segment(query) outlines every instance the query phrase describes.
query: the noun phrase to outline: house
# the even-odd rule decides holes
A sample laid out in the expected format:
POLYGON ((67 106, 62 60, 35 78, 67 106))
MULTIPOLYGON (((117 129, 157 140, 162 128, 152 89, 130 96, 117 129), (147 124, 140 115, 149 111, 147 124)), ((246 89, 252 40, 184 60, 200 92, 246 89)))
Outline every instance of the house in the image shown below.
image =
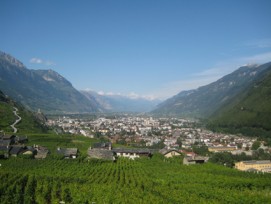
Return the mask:
POLYGON ((108 142, 104 143, 95 143, 93 144, 93 148, 98 149, 104 149, 111 150, 112 148, 112 143, 111 142, 108 142))
POLYGON ((4 135, 3 137, 2 135, 2 140, 7 141, 9 141, 10 144, 14 144, 15 142, 15 140, 16 136, 14 135, 4 135))
POLYGON ((15 156, 16 157, 24 151, 24 148, 21 146, 12 146, 9 152, 9 153, 11 156, 15 156))
POLYGON ((162 149, 158 151, 166 157, 166 158, 170 158, 176 156, 180 156, 181 154, 178 150, 174 149, 162 149))
POLYGON ((73 159, 77 158, 78 153, 78 149, 76 148, 59 148, 61 147, 57 148, 57 153, 64 156, 64 158, 69 159, 67 158, 71 158, 73 159))
POLYGON ((113 151, 116 155, 118 157, 127 157, 125 158, 133 159, 141 157, 151 157, 152 155, 151 151, 148 149, 114 149, 113 151))
POLYGON ((0 146, 0 159, 5 159, 9 157, 10 146, 0 146))
POLYGON ((115 160, 114 153, 113 151, 107 149, 89 148, 88 150, 88 154, 89 158, 100 159, 109 160, 114 161, 115 160))
POLYGON ((0 139, 0 146, 7 146, 11 145, 12 141, 9 139, 6 140, 0 139))
POLYGON ((250 161, 242 161, 235 163, 235 168, 242 171, 252 171, 252 170, 256 171, 269 172, 269 171, 271 168, 271 161, 269 160, 252 160, 250 161))
POLYGON ((185 158, 184 156, 183 163, 183 164, 187 165, 194 164, 202 164, 208 161, 209 157, 195 156, 190 157, 192 156, 186 156, 185 158))
POLYGON ((28 140, 27 136, 16 136, 15 138, 15 142, 18 144, 23 144, 27 142, 28 142, 28 140))
POLYGON ((49 153, 49 150, 45 147, 34 145, 34 147, 37 151, 37 154, 33 157, 36 159, 45 159, 49 153))
POLYGON ((185 150, 180 150, 181 154, 182 153, 186 156, 191 157, 195 157, 196 155, 196 153, 187 151, 185 150))
POLYGON ((23 155, 34 155, 38 152, 37 151, 34 147, 30 146, 27 146, 22 152, 23 155))
POLYGON ((241 155, 243 153, 247 155, 248 156, 252 156, 253 155, 253 151, 246 151, 239 149, 241 150, 237 149, 239 150, 235 150, 231 152, 233 156, 234 155, 241 155))

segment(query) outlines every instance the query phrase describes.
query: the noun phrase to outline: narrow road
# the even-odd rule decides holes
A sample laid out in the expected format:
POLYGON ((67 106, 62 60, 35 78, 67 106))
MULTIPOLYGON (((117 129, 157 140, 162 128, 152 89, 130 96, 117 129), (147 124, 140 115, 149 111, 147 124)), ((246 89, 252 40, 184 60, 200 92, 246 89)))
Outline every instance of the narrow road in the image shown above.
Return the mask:
POLYGON ((17 119, 12 125, 10 125, 12 129, 13 127, 13 133, 17 133, 17 128, 15 128, 15 125, 19 123, 21 121, 21 117, 17 114, 18 109, 15 107, 14 108, 14 112, 13 110, 14 115, 18 118, 17 119))

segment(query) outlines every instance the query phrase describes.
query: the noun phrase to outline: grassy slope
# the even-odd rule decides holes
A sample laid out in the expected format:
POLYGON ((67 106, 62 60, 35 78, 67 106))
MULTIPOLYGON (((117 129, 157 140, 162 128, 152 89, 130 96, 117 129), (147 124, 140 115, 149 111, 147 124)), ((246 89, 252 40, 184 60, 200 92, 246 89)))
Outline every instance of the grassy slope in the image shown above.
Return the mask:
POLYGON ((13 109, 14 106, 18 108, 18 115, 23 119, 15 126, 18 130, 18 134, 23 133, 31 133, 35 132, 39 133, 42 132, 46 132, 47 130, 35 117, 33 113, 27 110, 22 106, 14 102, 10 99, 5 97, 3 93, 0 90, 0 130, 4 130, 6 133, 10 133, 14 130, 9 126, 14 123, 17 118, 18 117, 14 116, 13 109))
POLYGON ((240 132, 247 135, 271 137, 271 80, 271 73, 269 72, 263 79, 259 81, 252 87, 247 91, 237 98, 230 104, 223 109, 214 116, 209 124, 210 128, 215 130, 226 131, 236 133, 240 132))
POLYGON ((56 151, 57 147, 68 148, 72 148, 74 147, 78 148, 81 153, 81 154, 86 155, 87 153, 87 149, 95 142, 99 142, 95 139, 91 139, 83 136, 78 135, 64 134, 55 135, 57 134, 37 134, 33 133, 35 134, 27 134, 29 141, 28 145, 35 145, 33 144, 44 146, 48 148, 53 155, 56 151))
POLYGON ((12 129, 10 126, 16 119, 16 118, 13 113, 13 108, 10 104, 3 102, 0 101, 0 130, 4 130, 9 132, 13 130, 12 129))

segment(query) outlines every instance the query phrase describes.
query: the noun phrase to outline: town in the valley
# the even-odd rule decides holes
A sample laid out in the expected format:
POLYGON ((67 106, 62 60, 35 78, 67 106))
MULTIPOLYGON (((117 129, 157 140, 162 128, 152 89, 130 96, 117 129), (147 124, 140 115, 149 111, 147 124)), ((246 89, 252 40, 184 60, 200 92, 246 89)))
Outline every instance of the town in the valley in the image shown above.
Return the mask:
MULTIPOLYGON (((214 133, 199 126, 197 122, 192 120, 173 118, 160 118, 133 116, 125 115, 127 116, 109 117, 101 117, 91 120, 84 120, 76 118, 64 117, 60 117, 54 120, 48 120, 48 125, 55 128, 56 133, 63 132, 73 134, 80 134, 92 138, 101 137, 109 143, 104 143, 104 147, 90 147, 88 154, 98 158, 108 158, 108 153, 102 154, 100 149, 107 149, 119 156, 129 157, 133 159, 141 155, 149 155, 153 152, 158 151, 166 157, 185 155, 183 163, 188 164, 203 163, 208 161, 210 153, 228 152, 234 155, 245 155, 255 159, 255 155, 259 150, 267 155, 271 153, 271 147, 267 146, 264 141, 258 141, 257 138, 246 137, 239 135, 234 135, 218 133, 214 133), (118 148, 106 147, 106 144, 118 144, 128 148, 118 148)), ((241 170, 271 172, 271 163, 269 159, 264 160, 258 160, 242 161, 235 163, 235 167, 241 170)))
MULTIPOLYGON (((207 162, 212 157, 217 154, 229 153, 234 157, 238 158, 233 165, 238 169, 243 171, 262 172, 271 172, 271 163, 270 159, 271 147, 267 146, 265 142, 255 138, 229 134, 215 133, 199 126, 197 121, 174 118, 156 118, 144 116, 137 116, 123 115, 125 116, 98 117, 95 119, 81 119, 75 117, 63 116, 53 119, 47 120, 47 125, 51 127, 56 134, 67 134, 82 135, 86 137, 99 139, 102 142, 96 143, 88 148, 88 158, 103 159, 115 161, 119 157, 126 157, 132 159, 140 157, 150 157, 155 153, 159 153, 163 155, 167 158, 177 156, 183 156, 183 164, 198 164, 207 162), (245 158, 244 162, 241 158, 245 158)), ((34 154, 34 158, 39 159, 46 158, 50 151, 45 147, 37 145, 30 147, 24 145, 28 138, 14 135, 6 135, 2 134, 0 141, 0 146, 2 154, 1 157, 16 156, 20 154, 34 154)), ((66 158, 76 158, 78 154, 78 148, 65 148, 57 147, 56 152, 66 158)))

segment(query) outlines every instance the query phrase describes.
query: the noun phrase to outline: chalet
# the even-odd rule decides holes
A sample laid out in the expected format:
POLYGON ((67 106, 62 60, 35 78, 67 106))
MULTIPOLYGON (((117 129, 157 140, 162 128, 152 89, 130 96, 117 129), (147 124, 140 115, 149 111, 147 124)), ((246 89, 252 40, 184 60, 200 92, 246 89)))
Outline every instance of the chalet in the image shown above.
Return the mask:
POLYGON ((0 146, 8 146, 12 144, 12 141, 10 139, 6 140, 0 139, 0 146))
POLYGON ((13 156, 17 157, 19 154, 23 153, 24 149, 23 147, 19 146, 12 146, 9 152, 10 155, 13 156))
POLYGON ((5 141, 9 141, 9 142, 11 145, 15 143, 15 140, 16 136, 14 135, 4 135, 3 137, 2 135, 2 140, 5 141))
POLYGON ((78 149, 76 148, 57 148, 57 153, 64 156, 64 158, 68 158, 66 159, 70 158, 74 159, 77 158, 78 153, 78 149))
POLYGON ((19 144, 23 144, 27 142, 28 142, 28 140, 27 136, 16 136, 15 139, 15 143, 19 144))
POLYGON ((159 152, 165 156, 166 158, 170 158, 176 156, 180 156, 181 154, 178 150, 174 149, 161 149, 159 152))
POLYGON ((242 161, 235 163, 235 168, 242 171, 256 171, 269 172, 269 171, 271 168, 271 161, 269 160, 263 160, 255 161, 257 160, 253 160, 249 161, 242 161))
POLYGON ((113 151, 107 149, 89 148, 88 150, 88 154, 89 158, 100 159, 109 160, 114 161, 115 160, 114 153, 113 151))
POLYGON ((151 151, 148 149, 114 149, 113 151, 116 155, 118 157, 127 157, 125 158, 133 159, 141 157, 151 157, 152 155, 151 151))
POLYGON ((194 164, 202 164, 208 161, 209 158, 207 157, 198 156, 194 156, 190 157, 191 156, 186 156, 185 158, 184 156, 183 163, 183 164, 187 165, 194 164))

